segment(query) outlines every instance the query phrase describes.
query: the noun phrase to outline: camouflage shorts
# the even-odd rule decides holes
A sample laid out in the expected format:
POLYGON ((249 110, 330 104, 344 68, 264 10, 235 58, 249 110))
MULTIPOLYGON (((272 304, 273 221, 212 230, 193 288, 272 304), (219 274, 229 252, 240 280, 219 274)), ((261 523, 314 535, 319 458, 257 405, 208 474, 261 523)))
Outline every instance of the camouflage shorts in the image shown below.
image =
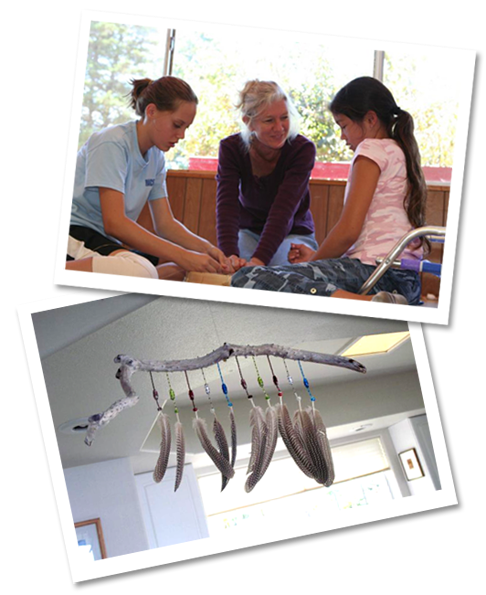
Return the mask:
MULTIPOLYGON (((372 265, 363 264, 358 259, 345 258, 329 259, 292 265, 278 266, 271 267, 267 266, 247 267, 241 269, 232 276, 231 285, 235 287, 258 289, 271 291, 329 296, 339 289, 357 293, 376 267, 372 265)), ((380 291, 397 292, 404 296, 411 305, 420 303, 421 284, 419 275, 413 271, 389 269, 369 293, 373 294, 380 291)))

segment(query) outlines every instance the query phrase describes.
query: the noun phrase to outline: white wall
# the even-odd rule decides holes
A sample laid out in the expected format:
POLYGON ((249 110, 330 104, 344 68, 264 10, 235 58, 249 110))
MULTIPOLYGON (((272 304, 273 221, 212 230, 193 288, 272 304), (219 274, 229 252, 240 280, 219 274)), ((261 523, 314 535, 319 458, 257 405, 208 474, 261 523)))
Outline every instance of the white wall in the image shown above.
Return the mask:
POLYGON ((100 518, 108 557, 112 557, 132 553, 149 549, 148 540, 146 534, 134 476, 129 459, 123 458, 105 462, 69 468, 64 471, 74 522, 78 522, 94 518, 100 518))
POLYGON ((397 454, 411 448, 415 448, 424 472, 424 477, 407 482, 411 495, 417 495, 437 490, 434 485, 432 473, 434 472, 432 465, 429 467, 426 454, 422 448, 418 437, 414 429, 414 424, 411 417, 390 427, 389 432, 397 454))

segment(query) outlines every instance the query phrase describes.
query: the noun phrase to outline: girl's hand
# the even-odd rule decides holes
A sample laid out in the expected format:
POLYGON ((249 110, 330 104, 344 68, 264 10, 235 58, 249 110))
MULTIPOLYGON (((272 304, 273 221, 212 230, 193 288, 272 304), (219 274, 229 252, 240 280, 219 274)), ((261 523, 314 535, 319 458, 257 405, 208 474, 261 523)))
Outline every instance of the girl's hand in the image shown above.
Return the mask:
POLYGON ((306 262, 310 260, 315 253, 311 248, 304 244, 292 244, 288 254, 288 259, 291 264, 306 262))
POLYGON ((196 272, 219 273, 217 274, 225 273, 222 268, 221 263, 208 254, 201 253, 185 250, 183 255, 180 259, 178 263, 184 270, 188 272, 192 271, 196 272))
POLYGON ((235 272, 234 264, 231 259, 234 257, 227 258, 223 252, 218 248, 212 245, 210 245, 207 250, 207 254, 217 261, 220 265, 222 274, 231 274, 235 272))
POLYGON ((228 259, 232 268, 232 273, 236 272, 237 271, 241 268, 247 266, 248 263, 245 259, 235 255, 231 255, 228 259))

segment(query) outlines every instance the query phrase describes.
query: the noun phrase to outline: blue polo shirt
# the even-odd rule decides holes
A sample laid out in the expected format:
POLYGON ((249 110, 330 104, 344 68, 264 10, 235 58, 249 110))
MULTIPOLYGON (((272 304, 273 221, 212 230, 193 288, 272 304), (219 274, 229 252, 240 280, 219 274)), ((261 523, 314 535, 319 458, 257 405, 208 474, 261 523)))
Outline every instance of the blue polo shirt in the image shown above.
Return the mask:
MULTIPOLYGON (((126 216, 136 221, 147 201, 167 197, 165 159, 162 151, 153 146, 143 157, 140 151, 137 137, 136 120, 124 124, 112 126, 92 135, 79 151, 77 158, 71 217, 71 224, 91 228, 106 236, 103 224, 99 196, 99 187, 105 187, 121 192, 124 196, 126 216)), ((118 242, 118 238, 109 238, 118 242)))

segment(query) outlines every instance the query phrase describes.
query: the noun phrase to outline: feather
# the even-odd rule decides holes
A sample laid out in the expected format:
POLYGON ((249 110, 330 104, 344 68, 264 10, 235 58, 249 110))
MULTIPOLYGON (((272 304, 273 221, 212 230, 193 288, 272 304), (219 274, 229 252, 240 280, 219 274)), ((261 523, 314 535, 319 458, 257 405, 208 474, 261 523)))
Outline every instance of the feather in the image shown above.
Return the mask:
POLYGON ((298 412, 299 414, 298 419, 301 426, 305 442, 306 448, 315 467, 316 471, 314 478, 317 482, 325 485, 328 478, 328 472, 326 460, 323 454, 321 444, 317 436, 317 432, 308 410, 298 412))
POLYGON ((180 421, 177 421, 175 425, 176 447, 176 476, 174 492, 175 490, 176 492, 180 485, 182 479, 184 467, 185 457, 185 440, 183 431, 183 427, 180 421))
POLYGON ((277 405, 278 421, 278 426, 279 432, 289 453, 302 472, 309 477, 314 478, 315 470, 314 466, 302 443, 302 441, 292 423, 288 409, 286 404, 277 405))
MULTIPOLYGON (((213 431, 215 438, 217 444, 219 449, 220 454, 229 462, 229 449, 226 437, 223 428, 221 424, 215 415, 213 425, 213 431)), ((229 480, 225 475, 222 475, 222 486, 221 491, 223 491, 227 484, 229 480)))
POLYGON ((328 488, 334 482, 335 476, 334 466, 332 457, 332 453, 327 435, 327 431, 320 412, 314 408, 310 408, 311 417, 315 428, 317 437, 320 443, 323 455, 327 465, 328 477, 324 485, 328 488))
POLYGON ((251 453, 247 473, 252 473, 256 463, 261 457, 261 453, 264 449, 267 430, 263 410, 258 406, 254 406, 250 412, 250 424, 252 428, 251 453))
POLYGON ((245 484, 245 488, 246 492, 250 492, 263 477, 268 468, 274 453, 278 436, 278 426, 277 413, 275 407, 268 406, 265 415, 265 423, 267 430, 265 438, 265 445, 263 450, 261 451, 259 459, 255 461, 254 470, 248 478, 245 484))
POLYGON ((156 483, 161 483, 167 469, 168 461, 170 452, 171 438, 171 433, 168 415, 161 413, 158 418, 157 422, 161 431, 161 437, 160 452, 153 474, 153 478, 156 483))
POLYGON ((230 407, 229 415, 230 419, 231 429, 231 466, 233 469, 236 461, 237 449, 237 432, 235 418, 233 410, 233 407, 230 407))
POLYGON ((207 429, 205 420, 197 417, 193 419, 193 425, 197 435, 203 448, 221 473, 230 479, 234 476, 234 470, 226 459, 218 451, 212 444, 207 433, 207 429))

